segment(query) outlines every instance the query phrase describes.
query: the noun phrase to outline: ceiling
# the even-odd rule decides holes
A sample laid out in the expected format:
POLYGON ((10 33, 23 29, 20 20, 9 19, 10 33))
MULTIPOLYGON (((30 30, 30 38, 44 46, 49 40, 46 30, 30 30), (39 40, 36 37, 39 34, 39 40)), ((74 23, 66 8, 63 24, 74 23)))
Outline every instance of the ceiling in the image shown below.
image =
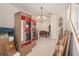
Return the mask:
POLYGON ((65 11, 67 7, 67 3, 14 3, 16 4, 11 4, 22 9, 29 11, 31 13, 32 13, 37 16, 41 14, 40 11, 41 13, 40 7, 43 7, 43 13, 46 17, 49 13, 56 14, 60 13, 64 11, 65 11))

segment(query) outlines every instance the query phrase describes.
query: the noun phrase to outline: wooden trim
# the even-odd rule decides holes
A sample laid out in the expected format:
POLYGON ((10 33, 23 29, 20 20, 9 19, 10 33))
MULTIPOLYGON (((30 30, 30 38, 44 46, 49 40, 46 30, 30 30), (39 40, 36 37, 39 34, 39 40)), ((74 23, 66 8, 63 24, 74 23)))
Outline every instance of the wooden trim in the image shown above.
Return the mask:
POLYGON ((63 55, 68 56, 69 49, 70 43, 70 39, 71 33, 69 33, 68 36, 66 48, 65 53, 65 54, 63 55))

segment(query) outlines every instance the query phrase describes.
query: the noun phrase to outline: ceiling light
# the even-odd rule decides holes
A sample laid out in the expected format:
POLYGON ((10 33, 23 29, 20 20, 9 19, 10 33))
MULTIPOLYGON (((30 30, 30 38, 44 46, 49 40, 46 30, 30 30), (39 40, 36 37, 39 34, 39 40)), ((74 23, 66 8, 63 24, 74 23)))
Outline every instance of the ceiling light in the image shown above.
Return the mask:
POLYGON ((40 7, 41 11, 41 15, 36 17, 37 21, 42 22, 46 20, 47 18, 48 17, 44 16, 42 12, 43 12, 43 7, 40 7))

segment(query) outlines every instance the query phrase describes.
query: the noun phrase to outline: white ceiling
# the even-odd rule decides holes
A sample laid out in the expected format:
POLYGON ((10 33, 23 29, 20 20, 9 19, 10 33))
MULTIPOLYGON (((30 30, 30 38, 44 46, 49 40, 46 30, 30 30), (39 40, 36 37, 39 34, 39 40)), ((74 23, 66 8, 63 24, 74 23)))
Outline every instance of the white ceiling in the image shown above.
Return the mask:
POLYGON ((40 15, 40 11, 41 13, 40 8, 41 7, 43 7, 43 14, 47 16, 49 13, 56 14, 60 13, 66 10, 67 6, 67 3, 14 3, 16 4, 11 4, 13 5, 20 8, 28 11, 32 13, 37 16, 40 15))

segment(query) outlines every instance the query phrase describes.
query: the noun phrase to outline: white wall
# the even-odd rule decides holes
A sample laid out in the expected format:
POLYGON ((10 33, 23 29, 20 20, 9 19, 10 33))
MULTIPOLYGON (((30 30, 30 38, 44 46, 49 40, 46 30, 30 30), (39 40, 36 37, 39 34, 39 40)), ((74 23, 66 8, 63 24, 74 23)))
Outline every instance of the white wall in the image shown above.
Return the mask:
POLYGON ((58 39, 58 27, 59 29, 58 24, 58 16, 56 15, 52 15, 51 18, 51 39, 58 39))
POLYGON ((37 25, 38 30, 41 31, 41 30, 44 31, 49 31, 49 26, 48 28, 49 24, 49 19, 46 19, 45 21, 41 23, 42 22, 38 22, 37 25))
POLYGON ((7 4, 0 4, 0 27, 6 27, 13 28, 14 26, 14 14, 20 10, 20 9, 17 8, 11 5, 7 4))
POLYGON ((66 11, 64 10, 63 10, 59 13, 51 16, 51 38, 54 39, 58 39, 59 35, 59 30, 60 32, 59 28, 60 29, 58 25, 59 23, 59 18, 62 17, 63 19, 63 32, 64 32, 66 28, 65 29, 66 25, 66 21, 65 23, 66 18, 65 15, 66 11))
POLYGON ((77 28, 78 24, 78 21, 77 23, 78 19, 78 6, 76 4, 72 4, 71 9, 72 7, 71 13, 72 11, 71 15, 71 19, 76 30, 76 33, 78 33, 78 26, 77 28))
POLYGON ((29 12, 25 10, 19 9, 19 8, 15 6, 10 4, 9 4, 4 3, 0 4, 0 27, 5 27, 14 28, 14 14, 17 12, 22 11, 32 15, 34 19, 35 17, 35 15, 34 15, 29 12))
POLYGON ((58 15, 59 18, 58 19, 61 17, 63 18, 63 34, 66 29, 66 10, 62 10, 58 15))

